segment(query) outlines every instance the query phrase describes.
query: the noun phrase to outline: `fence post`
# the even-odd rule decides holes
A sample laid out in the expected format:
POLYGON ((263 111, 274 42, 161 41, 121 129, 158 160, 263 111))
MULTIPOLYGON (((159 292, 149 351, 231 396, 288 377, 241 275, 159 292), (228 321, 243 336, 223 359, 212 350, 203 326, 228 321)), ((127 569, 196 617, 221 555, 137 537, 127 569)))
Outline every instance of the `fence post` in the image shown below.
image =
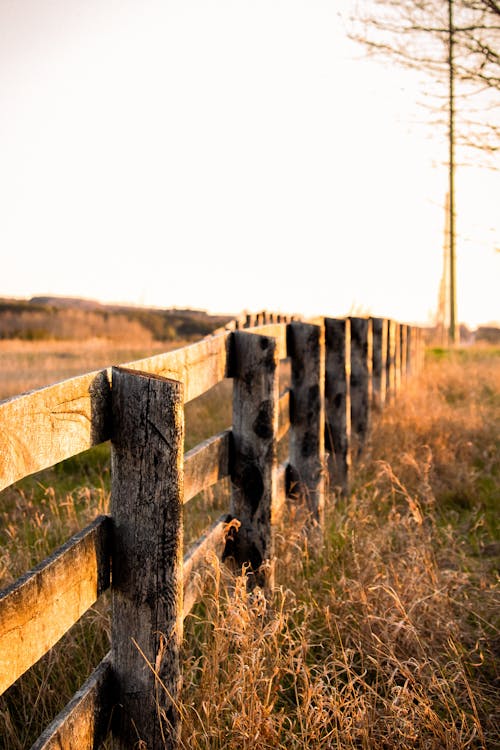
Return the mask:
POLYGON ((350 319, 337 319, 325 318, 325 448, 329 452, 328 465, 331 490, 339 489, 343 494, 347 495, 349 488, 350 458, 350 431, 351 421, 349 381, 350 375, 350 319))
POLYGON ((421 371, 424 365, 425 357, 425 346, 423 332, 422 327, 417 329, 418 334, 417 339, 417 372, 421 371))
POLYGON ((351 431, 353 455, 359 456, 363 449, 370 425, 371 383, 372 357, 372 341, 370 320, 362 318, 351 317, 351 363, 350 386, 351 414, 351 431))
POLYGON ((395 368, 396 364, 396 323, 392 320, 388 320, 387 356, 386 361, 386 370, 387 374, 386 381, 386 400, 389 401, 394 398, 396 391, 396 372, 395 368))
POLYGON ((400 324, 400 360, 401 382, 402 385, 405 381, 407 376, 407 345, 408 341, 407 336, 408 326, 405 324, 400 324))
POLYGON ((111 510, 114 527, 112 570, 112 659, 118 687, 117 706, 112 728, 115 750, 123 750, 144 745, 149 750, 171 750, 178 747, 180 732, 178 705, 181 686, 181 675, 179 653, 182 640, 182 531, 184 419, 182 383, 121 368, 112 368, 113 429, 111 510))
POLYGON ((273 586, 272 566, 274 553, 272 525, 272 508, 277 488, 277 443, 279 386, 278 379, 278 354, 275 340, 269 337, 245 332, 234 332, 231 338, 229 358, 228 375, 233 378, 233 454, 231 512, 241 523, 238 533, 228 540, 223 559, 233 558, 238 568, 249 562, 254 577, 248 584, 273 586), (263 562, 270 563, 266 569, 260 568, 263 562))
POLYGON ((386 367, 387 347, 388 327, 388 320, 380 318, 372 318, 372 345, 373 349, 372 362, 372 401, 374 409, 381 410, 385 403, 387 386, 386 385, 387 370, 386 367))
POLYGON ((290 432, 290 496, 297 498, 307 508, 313 525, 323 526, 324 504, 324 398, 325 363, 324 331, 323 326, 294 322, 287 326, 287 354, 291 357, 290 432))
POLYGON ((394 357, 394 375, 395 395, 399 394, 401 387, 401 325, 399 322, 395 322, 395 334, 394 357))
POLYGON ((410 324, 407 327, 407 338, 406 361, 406 372, 408 377, 411 376, 414 370, 414 341, 413 328, 410 324))

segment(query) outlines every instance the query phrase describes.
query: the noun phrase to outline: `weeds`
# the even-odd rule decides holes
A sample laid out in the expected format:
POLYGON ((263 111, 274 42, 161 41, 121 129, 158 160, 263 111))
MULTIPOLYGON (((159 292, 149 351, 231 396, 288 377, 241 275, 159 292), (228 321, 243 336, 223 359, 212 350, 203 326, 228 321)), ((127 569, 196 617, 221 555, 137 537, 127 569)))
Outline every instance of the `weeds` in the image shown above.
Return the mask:
POLYGON ((277 537, 277 587, 270 601, 247 593, 243 577, 229 583, 214 559, 211 592, 186 622, 186 650, 183 739, 185 748, 401 748, 500 748, 500 714, 498 710, 500 631, 498 513, 498 459, 500 362, 484 355, 437 366, 431 363, 424 377, 411 384, 375 425, 363 463, 357 466, 351 498, 328 508, 324 548, 312 551, 297 527, 289 526, 277 537))
MULTIPOLYGON (((375 422, 363 459, 355 468, 351 497, 328 502, 323 547, 312 547, 291 513, 277 533, 276 587, 267 600, 258 589, 248 593, 243 575, 234 577, 213 557, 207 594, 185 621, 182 744, 191 750, 294 748, 457 749, 500 747, 500 713, 498 707, 500 641, 498 505, 499 501, 500 357, 486 350, 430 359, 424 376, 408 383, 404 391, 375 422)), ((97 457, 89 463, 88 482, 70 490, 63 476, 51 475, 54 485, 29 485, 3 493, 2 565, 8 580, 45 555, 60 533, 62 541, 106 506, 108 487, 97 457)), ((0 748, 26 748, 107 650, 106 602, 87 616, 92 622, 79 623, 60 645, 0 699, 0 748)), ((195 403, 186 423, 204 422, 191 444, 227 426, 223 401, 195 403)), ((223 498, 206 497, 200 506, 202 516, 210 515, 223 498)), ((201 524, 191 510, 185 522, 201 524)))

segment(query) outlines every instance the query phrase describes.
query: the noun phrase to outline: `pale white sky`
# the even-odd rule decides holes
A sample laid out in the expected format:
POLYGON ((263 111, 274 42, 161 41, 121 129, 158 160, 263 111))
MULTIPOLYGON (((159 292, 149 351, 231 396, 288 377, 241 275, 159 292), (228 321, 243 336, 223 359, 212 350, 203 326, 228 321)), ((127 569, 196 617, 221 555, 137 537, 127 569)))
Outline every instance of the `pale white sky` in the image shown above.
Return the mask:
MULTIPOLYGON (((446 182, 446 142, 439 128, 426 126, 415 74, 362 59, 364 53, 346 38, 343 19, 351 2, 339 0, 0 0, 0 243, 2 262, 0 295, 22 297, 48 293, 163 306, 197 307, 225 313, 264 308, 309 314, 341 315, 353 310, 424 323, 435 309, 441 272, 446 182)), ((459 318, 472 325, 500 318, 498 296, 500 283, 499 174, 467 166, 457 174, 459 224, 458 259, 459 318)))

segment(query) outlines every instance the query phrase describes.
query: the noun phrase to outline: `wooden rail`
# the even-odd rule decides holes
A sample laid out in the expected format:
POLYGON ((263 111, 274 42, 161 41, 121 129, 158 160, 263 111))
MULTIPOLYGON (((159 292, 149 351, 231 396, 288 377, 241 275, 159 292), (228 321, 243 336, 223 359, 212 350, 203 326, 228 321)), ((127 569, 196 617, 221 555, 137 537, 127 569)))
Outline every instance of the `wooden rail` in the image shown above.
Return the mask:
POLYGON ((110 653, 34 745, 34 749, 98 747, 111 730, 114 748, 131 748, 140 737, 150 750, 179 747, 180 731, 179 705, 181 684, 180 647, 184 619, 202 594, 211 554, 238 568, 247 566, 250 585, 271 586, 274 552, 274 529, 287 503, 301 503, 311 529, 321 530, 326 497, 325 474, 331 490, 348 493, 352 454, 359 454, 367 437, 371 414, 395 396, 410 373, 417 373, 423 363, 421 330, 383 319, 318 319, 308 323, 277 314, 261 313, 233 321, 213 336, 183 349, 89 374, 0 403, 0 488, 109 439, 113 448, 111 517, 99 517, 51 556, 0 594, 0 693, 49 650, 110 585, 112 594, 112 641, 110 653), (184 405, 227 377, 233 380, 233 426, 183 454, 184 405), (230 507, 184 555, 182 548, 183 504, 227 476, 231 483, 230 507), (291 360, 291 387, 279 388, 279 360, 291 360), (289 438, 289 458, 280 466, 277 462, 277 443, 287 434, 289 438))

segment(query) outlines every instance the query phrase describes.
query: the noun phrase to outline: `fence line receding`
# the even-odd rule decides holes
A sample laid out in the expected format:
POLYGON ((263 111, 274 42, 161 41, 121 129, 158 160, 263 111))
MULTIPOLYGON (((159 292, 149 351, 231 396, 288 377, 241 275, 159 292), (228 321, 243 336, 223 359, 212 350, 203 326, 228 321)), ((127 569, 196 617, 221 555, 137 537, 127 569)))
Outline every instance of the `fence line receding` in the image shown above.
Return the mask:
POLYGON ((184 619, 203 592, 208 552, 237 567, 247 566, 250 585, 273 585, 274 529, 287 503, 300 503, 307 513, 309 527, 321 531, 328 484, 331 492, 348 493, 351 463, 366 442, 372 413, 394 398, 407 377, 422 367, 423 342, 421 329, 378 318, 317 319, 307 322, 279 314, 261 313, 234 321, 198 343, 168 353, 81 376, 0 403, 0 489, 110 439, 112 482, 110 516, 99 516, 43 562, 0 593, 0 694, 7 689, 60 639, 105 590, 111 587, 112 605, 111 651, 32 748, 97 748, 111 731, 114 748, 131 748, 139 736, 150 750, 178 747, 180 735, 179 703, 181 687, 180 648, 184 619), (233 381, 233 427, 183 453, 184 405, 227 378, 233 381), (183 504, 227 476, 231 483, 230 508, 184 553, 182 548, 183 504), (279 362, 291 361, 291 384, 281 388, 279 362), (289 459, 278 465, 277 446, 286 434, 289 440, 289 459))

